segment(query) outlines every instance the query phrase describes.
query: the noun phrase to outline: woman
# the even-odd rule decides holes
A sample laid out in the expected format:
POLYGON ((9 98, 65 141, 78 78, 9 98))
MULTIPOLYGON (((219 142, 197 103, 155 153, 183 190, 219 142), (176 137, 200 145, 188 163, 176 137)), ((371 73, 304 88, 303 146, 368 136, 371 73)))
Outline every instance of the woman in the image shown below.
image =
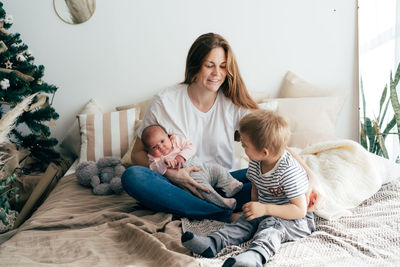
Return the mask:
MULTIPOLYGON (((122 176, 122 184, 127 193, 139 201, 145 206, 154 210, 172 213, 193 219, 211 219, 223 221, 228 221, 238 217, 230 210, 226 210, 204 201, 198 190, 208 191, 208 189, 194 181, 190 176, 190 172, 200 170, 193 166, 180 169, 168 169, 164 176, 156 173, 148 169, 148 159, 142 142, 140 138, 143 129, 149 125, 158 124, 163 126, 169 134, 178 134, 184 136, 192 141, 197 149, 196 155, 204 162, 215 162, 223 166, 227 169, 232 169, 234 161, 234 138, 240 119, 252 110, 257 109, 257 105, 250 96, 242 79, 230 45, 222 36, 212 33, 206 33, 197 38, 189 50, 186 63, 185 79, 182 83, 166 89, 154 96, 143 119, 142 125, 132 151, 132 160, 136 166, 128 168, 122 176)), ((234 196, 237 201, 236 211, 241 211, 242 205, 250 200, 251 185, 246 176, 246 169, 232 172, 232 176, 244 184, 243 189, 234 196)), ((315 180, 307 167, 302 164, 307 170, 310 180, 315 180)))

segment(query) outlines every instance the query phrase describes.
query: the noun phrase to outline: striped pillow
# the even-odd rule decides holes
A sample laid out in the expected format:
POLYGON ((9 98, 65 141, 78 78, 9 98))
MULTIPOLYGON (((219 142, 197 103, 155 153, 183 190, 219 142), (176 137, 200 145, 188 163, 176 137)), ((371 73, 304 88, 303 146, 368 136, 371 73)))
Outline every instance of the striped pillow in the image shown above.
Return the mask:
POLYGON ((79 162, 88 161, 96 161, 105 156, 121 157, 125 154, 133 140, 135 122, 137 115, 138 115, 135 108, 116 112, 112 112, 101 114, 82 114, 78 115, 80 128, 81 140, 81 147, 79 159, 79 162))

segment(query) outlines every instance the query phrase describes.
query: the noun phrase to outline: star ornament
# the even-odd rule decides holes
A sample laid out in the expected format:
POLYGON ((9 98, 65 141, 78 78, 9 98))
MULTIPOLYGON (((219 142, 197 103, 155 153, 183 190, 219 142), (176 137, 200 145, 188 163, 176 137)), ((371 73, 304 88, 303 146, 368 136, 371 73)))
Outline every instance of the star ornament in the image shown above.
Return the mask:
POLYGON ((13 63, 9 60, 8 59, 5 63, 5 67, 8 69, 12 69, 12 65, 13 63))

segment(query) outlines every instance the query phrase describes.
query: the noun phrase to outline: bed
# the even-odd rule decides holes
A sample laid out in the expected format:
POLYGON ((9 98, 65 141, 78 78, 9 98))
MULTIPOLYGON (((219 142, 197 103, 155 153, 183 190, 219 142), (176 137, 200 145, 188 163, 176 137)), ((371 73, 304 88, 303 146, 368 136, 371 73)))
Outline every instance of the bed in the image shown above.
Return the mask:
MULTIPOLYGON (((1 235, 0 259, 3 266, 221 266, 223 260, 244 250, 249 243, 226 248, 213 259, 207 259, 197 255, 191 255, 180 243, 181 231, 190 231, 200 234, 206 234, 223 226, 221 222, 207 220, 193 221, 183 218, 177 218, 170 214, 152 211, 143 207, 125 193, 121 195, 99 196, 92 194, 90 189, 79 185, 72 169, 68 174, 62 178, 46 200, 28 220, 16 232, 1 235)), ((400 265, 400 180, 395 180, 382 186, 374 195, 352 210, 352 214, 336 220, 326 220, 316 216, 316 231, 308 237, 298 241, 284 244, 280 250, 269 262, 269 266, 396 266, 400 265)))
MULTIPOLYGON (((328 91, 321 92, 311 85, 301 80, 292 73, 288 73, 283 83, 282 98, 260 102, 260 108, 274 109, 288 118, 292 133, 291 146, 298 147, 297 151, 319 176, 324 177, 334 174, 341 179, 340 183, 327 179, 324 183, 328 200, 325 210, 316 214, 316 231, 307 237, 295 242, 285 243, 267 264, 271 266, 400 266, 400 171, 389 174, 372 170, 371 157, 365 158, 365 152, 357 155, 352 148, 361 150, 359 145, 349 140, 337 141, 334 137, 335 123, 344 100, 342 96, 327 96, 328 91), (334 155, 329 153, 340 150, 347 155, 340 161, 333 162, 334 155), (337 169, 330 169, 326 166, 315 164, 316 157, 337 169), (357 173, 352 166, 359 163, 357 173), (353 161, 358 161, 347 167, 346 163, 353 161), (382 179, 389 182, 382 185, 382 179)), ((223 226, 221 222, 207 220, 193 221, 166 213, 152 211, 145 208, 127 194, 102 196, 94 195, 90 188, 80 186, 74 173, 76 162, 59 181, 47 198, 28 220, 17 229, 0 235, 0 264, 6 266, 185 266, 220 266, 227 257, 237 254, 246 249, 249 243, 228 247, 223 250, 213 259, 208 259, 192 254, 181 245, 180 238, 184 230, 204 235, 223 226)), ((82 151, 82 145, 74 148, 79 142, 79 132, 77 137, 66 138, 73 149, 82 151)), ((238 147, 238 167, 246 167, 246 161, 238 147)), ((129 166, 130 145, 123 159, 129 166)), ((87 111, 102 112, 96 107, 86 108, 87 111)), ((138 104, 132 107, 138 109, 138 104)), ((129 106, 120 109, 133 108, 129 106)))

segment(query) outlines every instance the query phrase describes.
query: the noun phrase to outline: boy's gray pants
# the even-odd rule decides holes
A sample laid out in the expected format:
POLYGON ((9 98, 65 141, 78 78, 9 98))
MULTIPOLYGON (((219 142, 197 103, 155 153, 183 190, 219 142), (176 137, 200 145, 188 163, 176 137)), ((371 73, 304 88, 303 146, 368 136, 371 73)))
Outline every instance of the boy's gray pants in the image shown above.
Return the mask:
POLYGON ((212 233, 208 236, 215 240, 216 248, 217 252, 228 246, 237 245, 249 240, 254 236, 253 240, 248 249, 256 251, 262 255, 266 261, 277 252, 282 243, 296 240, 309 235, 315 230, 314 217, 312 212, 308 212, 304 218, 293 220, 287 220, 271 216, 265 216, 254 219, 250 221, 247 221, 244 215, 243 215, 233 223, 227 224, 221 229, 212 233))
POLYGON ((218 164, 214 163, 202 163, 197 157, 193 157, 186 161, 184 166, 196 166, 200 168, 200 171, 196 172, 194 171, 189 174, 195 181, 209 189, 211 193, 207 193, 201 190, 199 190, 205 200, 225 209, 235 209, 236 203, 234 207, 228 207, 224 202, 225 198, 220 195, 214 188, 220 189, 225 193, 227 197, 231 197, 239 191, 240 191, 243 185, 239 181, 232 177, 230 173, 225 168, 218 164), (232 184, 236 184, 241 186, 236 186, 234 190, 232 190, 232 184))

